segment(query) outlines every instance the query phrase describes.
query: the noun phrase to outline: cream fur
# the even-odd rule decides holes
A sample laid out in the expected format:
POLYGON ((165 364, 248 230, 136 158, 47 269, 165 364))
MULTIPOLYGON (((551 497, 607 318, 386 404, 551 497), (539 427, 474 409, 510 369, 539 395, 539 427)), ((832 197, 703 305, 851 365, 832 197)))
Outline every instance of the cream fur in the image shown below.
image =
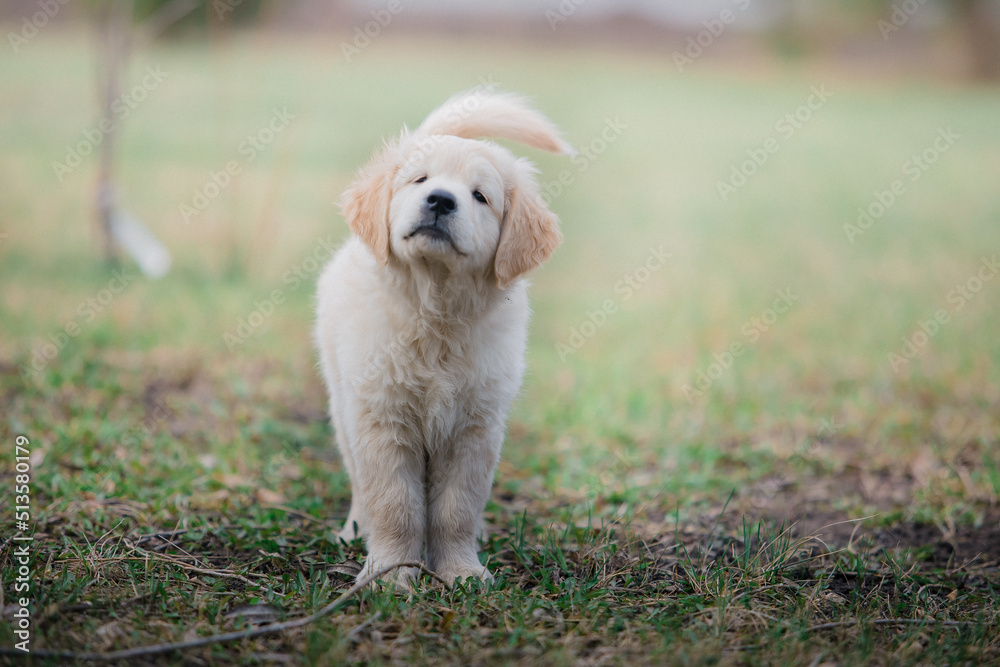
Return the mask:
MULTIPOLYGON (((469 93, 451 98, 412 133, 405 131, 381 150, 345 192, 341 203, 353 236, 334 256, 319 279, 316 336, 338 446, 352 484, 351 510, 340 536, 347 541, 355 536, 355 525, 367 543, 368 557, 360 577, 397 562, 423 560, 446 581, 469 577, 493 579, 477 558, 477 539, 504 437, 507 412, 522 380, 529 311, 525 273, 545 261, 561 241, 557 220, 539 196, 532 165, 499 146, 475 137, 490 136, 511 139, 556 152, 571 152, 550 122, 516 95, 469 93), (453 197, 452 212, 436 214, 430 202, 441 192, 453 197)), ((411 586, 414 571, 397 571, 390 580, 411 586)))

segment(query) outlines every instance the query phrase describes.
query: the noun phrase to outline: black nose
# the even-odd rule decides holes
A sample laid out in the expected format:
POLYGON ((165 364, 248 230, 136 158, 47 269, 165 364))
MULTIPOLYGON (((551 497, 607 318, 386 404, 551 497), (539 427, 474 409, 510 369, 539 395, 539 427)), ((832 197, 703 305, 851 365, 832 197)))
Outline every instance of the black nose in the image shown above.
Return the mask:
POLYGON ((429 210, 438 215, 444 215, 453 211, 456 207, 456 201, 453 195, 447 191, 438 189, 431 192, 426 199, 429 210))

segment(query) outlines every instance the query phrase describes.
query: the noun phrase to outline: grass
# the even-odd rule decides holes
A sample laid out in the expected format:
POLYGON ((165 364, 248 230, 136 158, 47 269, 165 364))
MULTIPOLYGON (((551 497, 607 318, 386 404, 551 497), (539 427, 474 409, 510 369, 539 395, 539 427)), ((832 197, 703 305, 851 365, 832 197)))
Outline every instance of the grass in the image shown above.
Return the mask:
MULTIPOLYGON (((295 40, 252 34, 158 45, 137 55, 132 78, 157 65, 169 74, 120 127, 119 195, 174 251, 174 269, 160 282, 135 276, 104 305, 111 269, 100 265, 90 212, 95 159, 58 180, 52 168, 95 122, 87 41, 52 27, 15 54, 0 51, 5 113, 0 119, 0 434, 3 508, 13 506, 16 435, 29 437, 33 529, 32 648, 100 652, 200 636, 313 613, 348 588, 365 550, 334 538, 350 499, 347 479, 333 449, 309 334, 317 258, 347 233, 334 201, 381 138, 414 123, 448 95, 486 78, 531 95, 584 153, 584 162, 523 151, 539 163, 542 182, 571 181, 551 204, 562 219, 567 242, 534 278, 530 374, 511 420, 482 552, 499 576, 496 585, 442 589, 427 578, 413 595, 366 590, 326 619, 284 634, 165 655, 159 661, 219 664, 387 662, 558 664, 968 664, 1000 660, 1000 511, 1000 308, 1000 280, 986 279, 969 299, 953 297, 1000 248, 995 176, 1000 160, 996 90, 918 81, 886 83, 813 66, 733 73, 700 65, 678 74, 667 57, 422 39, 387 33, 348 65, 336 40, 295 40), (190 223, 180 210, 271 116, 278 107, 296 118, 190 223), (781 148, 724 202, 717 184, 771 137, 781 148), (898 178, 906 191, 852 244, 843 228, 898 178), (824 84, 833 95, 787 140, 774 125, 824 84), (903 162, 933 147, 939 128, 960 136, 913 182, 903 162), (939 309, 949 318, 897 371, 889 361, 939 309), (227 341, 251 315, 278 291, 281 299, 243 341, 227 341), (671 256, 655 271, 639 270, 660 247, 671 256), (785 313, 767 312, 785 289, 795 295, 785 313)), ((13 532, 4 535, 2 646, 15 644, 13 532)))

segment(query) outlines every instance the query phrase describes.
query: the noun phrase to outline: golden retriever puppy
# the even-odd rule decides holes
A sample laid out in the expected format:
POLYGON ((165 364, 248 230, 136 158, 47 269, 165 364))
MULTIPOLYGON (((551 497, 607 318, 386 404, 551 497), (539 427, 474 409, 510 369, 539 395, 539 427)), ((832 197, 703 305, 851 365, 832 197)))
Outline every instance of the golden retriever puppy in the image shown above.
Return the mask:
MULTIPOLYGON (((330 261, 319 280, 315 338, 330 399, 330 413, 340 451, 352 485, 351 509, 340 538, 364 537, 369 553, 359 579, 397 562, 422 560, 445 581, 471 577, 493 579, 476 555, 482 515, 504 440, 507 411, 522 381, 529 311, 525 273, 544 262, 561 242, 558 221, 539 195, 532 164, 482 137, 505 138, 557 153, 572 153, 553 125, 517 95, 472 91, 450 99, 413 132, 406 131, 381 149, 345 192, 340 203, 353 235, 330 261)), ((410 587, 416 570, 399 569, 389 576, 390 582, 410 587)))

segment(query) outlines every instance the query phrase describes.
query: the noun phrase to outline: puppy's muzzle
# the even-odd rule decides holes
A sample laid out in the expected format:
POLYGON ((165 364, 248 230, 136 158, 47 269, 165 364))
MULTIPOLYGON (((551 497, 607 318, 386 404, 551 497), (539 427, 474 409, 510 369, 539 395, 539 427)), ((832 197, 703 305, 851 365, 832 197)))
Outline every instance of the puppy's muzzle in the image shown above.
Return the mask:
POLYGON ((449 228, 449 222, 450 214, 454 212, 457 207, 457 201, 453 194, 443 189, 436 189, 427 195, 424 206, 424 214, 421 220, 403 239, 409 239, 419 235, 427 236, 433 239, 447 243, 459 255, 466 255, 457 246, 449 228))

